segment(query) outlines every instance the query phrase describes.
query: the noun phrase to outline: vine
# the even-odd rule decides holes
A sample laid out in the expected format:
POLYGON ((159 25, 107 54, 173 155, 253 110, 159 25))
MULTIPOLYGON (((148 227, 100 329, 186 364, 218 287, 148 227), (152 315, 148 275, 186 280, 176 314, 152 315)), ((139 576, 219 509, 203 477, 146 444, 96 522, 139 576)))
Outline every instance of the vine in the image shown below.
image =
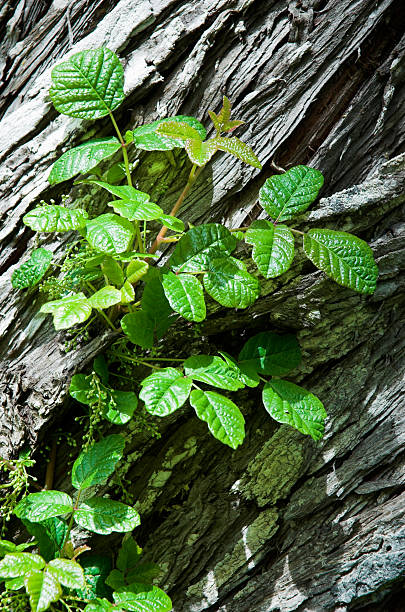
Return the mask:
POLYGON ((123 437, 114 434, 96 441, 101 418, 119 426, 130 422, 139 404, 136 390, 122 390, 111 383, 111 377, 129 379, 118 368, 149 368, 152 372, 136 384, 140 386, 139 398, 150 415, 164 417, 181 408, 188 401, 216 439, 236 450, 245 438, 245 420, 234 400, 212 388, 228 392, 261 385, 264 408, 278 423, 287 423, 317 441, 323 436, 326 412, 321 401, 310 392, 284 378, 301 362, 301 351, 295 335, 264 331, 248 339, 236 357, 224 352, 215 355, 197 354, 183 359, 162 354, 164 336, 180 317, 198 327, 189 333, 199 335, 198 326, 207 316, 206 295, 225 308, 246 309, 260 296, 259 276, 274 279, 288 270, 294 258, 296 238, 302 241, 303 252, 321 270, 339 284, 367 295, 375 290, 378 272, 370 247, 361 239, 345 232, 319 228, 304 233, 286 225, 315 202, 324 180, 320 171, 301 164, 266 180, 259 192, 259 203, 269 218, 255 221, 248 227, 230 229, 216 222, 187 228, 180 217, 182 205, 202 171, 218 151, 225 152, 260 171, 262 165, 250 147, 232 133, 244 122, 231 119, 231 103, 225 96, 220 112, 208 111, 216 133, 209 139, 205 128, 196 118, 182 115, 160 119, 122 134, 113 113, 125 98, 122 66, 117 56, 105 47, 79 52, 53 69, 50 95, 55 108, 63 114, 86 120, 110 117, 116 136, 91 140, 65 152, 53 165, 47 181, 54 186, 83 174, 75 182, 96 187, 109 195, 109 212, 91 216, 85 208, 69 207, 65 196, 60 204, 42 202, 22 219, 33 230, 39 233, 77 231, 78 235, 56 276, 49 276, 54 254, 39 246, 12 275, 13 286, 22 290, 39 284, 51 299, 41 306, 41 312, 52 315, 56 331, 74 328, 71 346, 80 338, 85 340, 96 317, 110 330, 120 334, 108 351, 108 361, 97 356, 90 374, 74 374, 70 386, 70 395, 89 409, 89 424, 82 451, 72 469, 72 485, 77 491, 75 499, 57 490, 28 494, 13 511, 39 543, 40 554, 11 550, 0 564, 0 578, 19 603, 23 587, 29 596, 32 610, 45 610, 59 602, 65 609, 159 611, 171 610, 170 598, 152 584, 157 566, 141 578, 122 559, 138 559, 138 545, 126 535, 116 567, 103 582, 115 590, 102 597, 85 595, 85 570, 77 559, 81 551, 73 548, 71 533, 74 524, 98 533, 131 532, 140 522, 135 508, 104 497, 81 498, 82 490, 105 483, 123 454, 123 437), (166 151, 173 163, 172 150, 183 147, 192 165, 187 181, 169 215, 138 188, 129 159, 131 146, 144 151, 166 151), (252 274, 244 262, 233 255, 239 241, 249 245, 258 271, 252 274), (175 245, 165 265, 160 265, 158 251, 163 244, 175 245), (105 162, 120 151, 123 159, 105 170, 105 162), (118 364, 117 372, 109 371, 110 364, 118 364))

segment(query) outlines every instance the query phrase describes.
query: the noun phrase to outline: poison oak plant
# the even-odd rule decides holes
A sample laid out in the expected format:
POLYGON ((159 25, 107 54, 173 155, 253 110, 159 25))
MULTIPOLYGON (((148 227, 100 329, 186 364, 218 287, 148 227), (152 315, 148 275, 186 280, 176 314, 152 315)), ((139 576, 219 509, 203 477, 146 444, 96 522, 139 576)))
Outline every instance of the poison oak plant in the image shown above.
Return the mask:
MULTIPOLYGON (((88 141, 64 153, 52 166, 48 179, 52 186, 79 176, 75 181, 97 187, 109 195, 108 212, 92 217, 86 209, 44 202, 24 216, 24 223, 38 233, 78 231, 77 242, 68 254, 58 277, 41 281, 53 299, 43 305, 40 312, 52 314, 56 331, 90 324, 98 315, 114 331, 120 330, 123 336, 110 352, 113 360, 149 366, 154 372, 140 382, 140 398, 151 415, 166 416, 183 406, 187 400, 217 439, 235 449, 244 440, 244 417, 230 397, 205 387, 212 387, 228 392, 263 384, 262 396, 265 408, 277 422, 287 423, 316 440, 322 438, 326 413, 320 400, 306 390, 282 378, 296 368, 302 357, 295 336, 263 332, 247 340, 237 358, 223 352, 218 355, 194 355, 186 359, 155 357, 153 351, 179 316, 197 324, 206 318, 205 293, 224 307, 242 309, 250 307, 260 295, 259 277, 275 278, 289 269, 295 253, 295 236, 302 240, 303 251, 311 261, 337 283, 367 295, 375 290, 378 271, 368 244, 351 234, 327 229, 311 229, 307 234, 286 225, 313 204, 324 182, 320 171, 301 165, 266 180, 259 193, 259 203, 270 218, 253 222, 250 227, 229 229, 218 223, 208 223, 187 229, 179 215, 182 204, 203 168, 218 151, 228 153, 259 170, 262 166, 250 147, 231 133, 244 122, 231 119, 231 104, 225 96, 219 114, 208 111, 216 132, 209 140, 205 128, 196 118, 183 115, 161 119, 122 134, 112 113, 124 100, 123 70, 117 55, 105 48, 79 52, 53 69, 50 96, 58 112, 87 121, 109 116, 117 136, 88 141), (146 151, 168 151, 183 147, 192 163, 187 183, 169 214, 137 188, 128 155, 131 146, 146 151), (252 246, 252 259, 258 270, 252 275, 244 262, 233 256, 239 240, 252 246), (157 249, 164 243, 175 243, 166 265, 158 265, 157 249), (106 169, 106 161, 121 150, 123 160, 106 169), (150 223, 162 225, 155 239, 150 241, 150 223), (167 360, 171 367, 157 365, 167 360)), ((71 381, 70 394, 98 415, 119 426, 131 419, 139 401, 134 391, 120 391, 111 386, 106 361, 98 357, 90 375, 76 374, 71 381)), ((39 247, 14 273, 11 281, 16 288, 29 288, 40 282, 52 267, 52 253, 39 247)), ((94 514, 109 505, 109 501, 97 501, 77 506, 66 494, 54 492, 56 504, 81 526, 106 529, 94 514)), ((74 468, 73 485, 79 484, 78 499, 87 481, 79 482, 74 468)), ((134 513, 122 526, 131 530, 137 520, 134 513)), ((29 512, 32 496, 16 512, 29 512)), ((109 610, 115 604, 99 602, 97 610, 109 610)), ((49 570, 37 569, 43 577, 49 570)), ((50 492, 39 494, 49 499, 50 492)))

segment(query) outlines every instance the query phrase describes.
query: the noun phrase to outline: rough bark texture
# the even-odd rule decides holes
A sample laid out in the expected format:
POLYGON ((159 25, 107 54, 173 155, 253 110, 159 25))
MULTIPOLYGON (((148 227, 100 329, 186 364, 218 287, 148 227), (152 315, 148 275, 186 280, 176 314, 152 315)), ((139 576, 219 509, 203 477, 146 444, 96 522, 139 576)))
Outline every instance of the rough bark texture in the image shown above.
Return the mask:
MULTIPOLYGON (((277 426, 265 413, 256 390, 242 391, 238 399, 247 420, 247 438, 240 450, 232 451, 209 437, 205 427, 187 408, 158 424, 163 436, 158 440, 129 427, 126 432, 129 457, 121 472, 129 481, 129 499, 136 500, 144 522, 138 535, 150 558, 160 563, 177 611, 273 612, 340 610, 403 610, 401 577, 405 567, 403 503, 405 425, 401 407, 402 360, 400 322, 404 314, 403 294, 404 228, 402 211, 405 181, 404 131, 405 47, 405 4, 400 0, 310 0, 283 2, 248 0, 207 0, 184 2, 153 0, 21 2, 6 2, 0 12, 0 149, 3 222, 0 237, 2 363, 0 373, 1 454, 12 457, 27 441, 37 446, 60 416, 69 430, 67 388, 72 373, 82 370, 112 338, 104 332, 79 349, 65 355, 63 334, 55 335, 49 319, 38 314, 41 297, 34 291, 24 293, 11 290, 10 277, 21 258, 34 244, 32 233, 22 224, 21 217, 39 201, 67 193, 73 198, 102 205, 99 193, 70 184, 50 189, 46 179, 50 165, 63 151, 90 136, 112 133, 106 119, 93 124, 56 115, 48 97, 49 68, 66 53, 105 44, 121 55, 125 68, 127 99, 116 115, 123 129, 167 115, 192 114, 207 122, 207 108, 218 109, 223 93, 234 102, 235 114, 248 122, 238 133, 251 145, 264 165, 261 173, 222 154, 201 175, 183 210, 191 222, 217 220, 236 227, 260 216, 256 193, 266 178, 274 173, 273 161, 284 168, 302 162, 318 168, 326 175, 322 199, 297 227, 329 227, 355 233, 371 244, 381 272, 377 292, 366 298, 333 284, 301 256, 284 277, 263 283, 262 297, 245 313, 214 308, 192 347, 237 352, 244 338, 260 330, 296 330, 304 353, 304 362, 294 379, 319 395, 329 414, 325 438, 317 444, 286 426, 277 426)), ((140 154, 137 170, 138 185, 169 211, 188 170, 188 163, 179 152, 175 174, 165 154, 140 154)), ((169 349, 186 356, 190 342, 184 328, 169 337, 169 349)), ((57 487, 66 484, 66 462, 59 453, 57 487)), ((42 242, 61 255, 64 245, 50 238, 42 242)))

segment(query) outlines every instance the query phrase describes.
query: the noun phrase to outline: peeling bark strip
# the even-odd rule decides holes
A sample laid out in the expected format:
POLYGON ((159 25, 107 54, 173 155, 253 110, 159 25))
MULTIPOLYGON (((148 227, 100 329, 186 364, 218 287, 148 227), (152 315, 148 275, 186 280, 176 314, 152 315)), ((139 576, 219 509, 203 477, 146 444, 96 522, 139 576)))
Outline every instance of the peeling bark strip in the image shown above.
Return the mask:
MULTIPOLYGON (((403 361, 399 323, 404 314, 403 288, 405 161, 404 157, 405 5, 402 0, 279 1, 239 0, 148 0, 37 2, 7 0, 0 11, 0 84, 1 284, 0 455, 13 456, 26 442, 36 445, 66 408, 67 387, 73 373, 84 368, 112 339, 107 332, 71 354, 63 351, 64 334, 55 334, 49 320, 38 314, 41 299, 35 291, 25 293, 11 290, 10 277, 22 256, 33 248, 32 233, 22 224, 21 217, 42 198, 60 197, 61 188, 47 185, 49 167, 61 153, 91 136, 102 137, 111 133, 104 120, 91 124, 55 114, 48 97, 50 68, 65 55, 104 44, 118 53, 124 62, 127 97, 116 118, 124 130, 169 114, 195 115, 207 124, 207 109, 218 110, 223 93, 234 102, 235 112, 248 123, 237 132, 250 144, 265 166, 261 174, 220 154, 202 174, 185 204, 185 218, 195 222, 225 220, 229 226, 245 225, 262 211, 255 205, 259 188, 274 171, 273 162, 285 168, 302 162, 320 169, 327 177, 320 205, 302 217, 301 229, 318 226, 357 233, 372 245, 381 273, 376 293, 366 298, 336 286, 301 258, 283 277, 264 283, 261 298, 246 313, 217 308, 204 324, 201 342, 211 349, 240 348, 241 338, 265 329, 296 330, 306 357, 294 382, 302 382, 323 400, 329 415, 326 437, 316 444, 286 426, 278 426, 268 418, 253 390, 239 393, 248 426, 246 443, 236 452, 219 445, 187 409, 159 423, 163 436, 158 442, 127 429, 127 451, 139 458, 125 467, 143 522, 138 536, 149 558, 160 563, 177 612, 219 611, 234 612, 401 610, 395 602, 405 567, 403 501, 405 427, 401 404, 403 361)), ((177 153, 175 173, 164 153, 139 153, 138 186, 169 212, 190 169, 182 153, 177 153)), ((104 206, 101 193, 67 183, 62 189, 85 206, 104 206)), ((49 237, 40 242, 61 256, 65 246, 49 237)), ((177 351, 190 342, 180 331, 169 340, 177 351)), ((63 480, 67 468, 59 458, 59 480, 63 480)))

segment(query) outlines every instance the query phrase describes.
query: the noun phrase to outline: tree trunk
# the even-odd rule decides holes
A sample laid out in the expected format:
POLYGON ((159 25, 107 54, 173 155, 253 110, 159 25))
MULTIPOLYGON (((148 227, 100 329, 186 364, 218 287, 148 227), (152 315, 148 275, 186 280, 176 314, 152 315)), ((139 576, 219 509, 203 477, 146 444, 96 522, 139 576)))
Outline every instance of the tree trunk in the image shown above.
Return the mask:
MULTIPOLYGON (((405 5, 402 0, 294 0, 289 2, 266 0, 148 0, 34 1, 6 2, 0 12, 1 51, 0 60, 0 147, 3 223, 0 235, 2 362, 0 372, 1 456, 14 457, 26 443, 37 449, 58 424, 80 438, 67 390, 72 374, 84 369, 113 339, 108 331, 66 354, 64 333, 55 334, 49 317, 38 314, 42 298, 35 289, 22 293, 11 289, 10 275, 34 244, 32 232, 22 224, 22 216, 41 200, 66 194, 87 204, 103 205, 99 192, 69 183, 51 188, 46 181, 50 165, 65 150, 90 137, 111 134, 107 119, 92 123, 57 115, 48 96, 51 67, 66 54, 105 45, 117 52, 124 63, 127 99, 116 113, 123 130, 167 115, 192 114, 208 124, 207 109, 219 109, 223 93, 233 101, 235 115, 247 122, 237 133, 252 146, 264 166, 261 173, 221 154, 204 170, 185 204, 183 217, 194 223, 219 221, 236 228, 258 217, 257 193, 264 180, 281 167, 304 163, 317 168, 326 176, 321 201, 302 217, 298 228, 325 227, 352 232, 370 242, 381 273, 375 294, 367 298, 337 286, 300 255, 289 272, 277 279, 263 282, 261 297, 248 311, 225 310, 213 305, 198 338, 189 339, 190 329, 181 326, 169 335, 167 349, 187 357, 189 350, 238 352, 245 338, 261 330, 296 331, 305 357, 294 380, 320 396, 328 411, 325 439, 316 443, 285 425, 279 426, 266 415, 257 390, 240 391, 238 400, 247 421, 247 439, 236 452, 219 444, 187 407, 158 423, 160 440, 131 426, 125 429, 128 457, 120 475, 126 478, 129 500, 137 502, 143 524, 136 534, 148 557, 163 566, 162 588, 168 588, 177 612, 221 611, 234 612, 403 610, 404 534, 404 417, 400 410, 403 360, 399 322, 404 315, 401 267, 405 231, 401 216, 405 187, 404 121, 405 57, 405 5)), ((176 172, 164 153, 140 153, 136 174, 138 185, 168 212, 190 168, 183 153, 176 153, 176 172)), ((68 486, 66 448, 59 448, 55 487, 68 486)), ((40 241, 61 257, 70 237, 50 237, 40 241)))

